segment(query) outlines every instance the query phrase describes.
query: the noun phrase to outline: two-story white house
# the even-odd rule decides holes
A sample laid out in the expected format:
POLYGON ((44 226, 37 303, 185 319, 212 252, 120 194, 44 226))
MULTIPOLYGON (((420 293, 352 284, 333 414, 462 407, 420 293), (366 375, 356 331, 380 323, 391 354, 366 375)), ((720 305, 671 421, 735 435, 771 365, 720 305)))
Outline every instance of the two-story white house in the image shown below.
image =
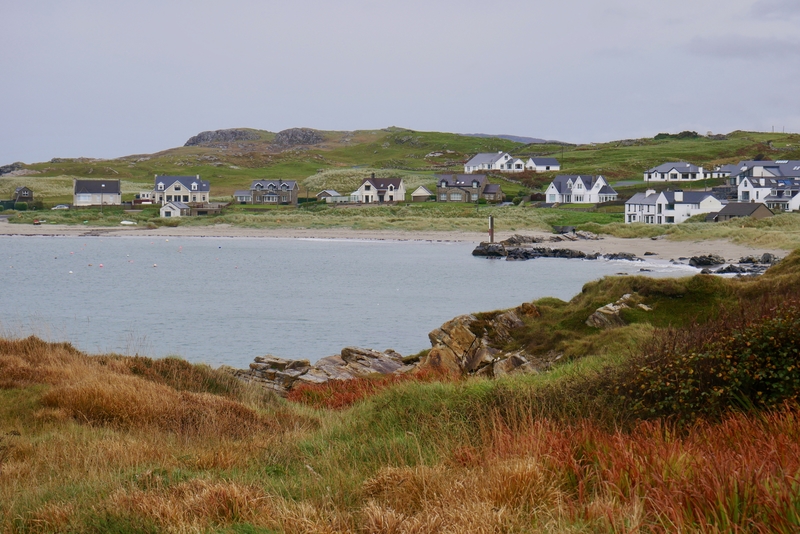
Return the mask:
POLYGON ((560 164, 556 158, 534 157, 530 157, 525 164, 525 169, 530 171, 539 172, 544 172, 561 171, 560 164))
POLYGON ((210 182, 200 179, 200 175, 190 176, 179 176, 155 175, 155 183, 152 197, 154 202, 163 205, 168 202, 199 203, 207 203, 210 199, 210 182))
POLYGON ((594 204, 617 200, 617 193, 607 182, 602 175, 593 176, 585 175, 558 175, 549 185, 545 193, 546 203, 589 203, 594 204))
POLYGON ((793 211, 800 211, 800 178, 742 177, 736 190, 738 202, 749 203, 764 203, 772 212, 793 211))
POLYGON ((652 168, 645 171, 643 176, 645 182, 677 182, 699 180, 709 177, 704 174, 703 168, 686 162, 668 162, 652 168))
POLYGON ((401 202, 405 200, 406 191, 403 179, 399 178, 375 178, 374 172, 371 177, 363 180, 359 188, 351 194, 351 200, 355 202, 370 203, 401 202))
POLYGON ((739 162, 735 171, 730 174, 730 184, 738 186, 744 178, 800 178, 800 161, 794 160, 760 161, 747 160, 739 162))
POLYGON ((649 224, 678 224, 695 215, 705 213, 719 212, 725 204, 708 192, 685 192, 680 190, 657 192, 649 188, 646 192, 634 194, 625 204, 625 223, 632 223, 639 222, 649 224))
POLYGON ((476 173, 480 173, 492 170, 515 173, 524 172, 525 168, 525 162, 503 151, 495 153, 479 153, 472 157, 464 166, 464 172, 467 174, 476 173))

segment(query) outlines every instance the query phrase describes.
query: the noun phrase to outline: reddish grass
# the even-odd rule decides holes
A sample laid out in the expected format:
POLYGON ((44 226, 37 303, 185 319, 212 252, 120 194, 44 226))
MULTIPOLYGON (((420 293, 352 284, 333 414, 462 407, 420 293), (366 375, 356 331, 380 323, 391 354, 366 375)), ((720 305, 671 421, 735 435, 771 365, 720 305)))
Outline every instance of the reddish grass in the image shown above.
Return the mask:
POLYGON ((288 400, 316 408, 337 409, 343 409, 351 406, 359 401, 377 394, 395 385, 411 381, 418 382, 438 382, 454 380, 451 376, 428 369, 418 372, 399 375, 385 375, 367 378, 359 378, 348 380, 332 380, 324 384, 314 385, 303 384, 291 390, 287 396, 288 400))

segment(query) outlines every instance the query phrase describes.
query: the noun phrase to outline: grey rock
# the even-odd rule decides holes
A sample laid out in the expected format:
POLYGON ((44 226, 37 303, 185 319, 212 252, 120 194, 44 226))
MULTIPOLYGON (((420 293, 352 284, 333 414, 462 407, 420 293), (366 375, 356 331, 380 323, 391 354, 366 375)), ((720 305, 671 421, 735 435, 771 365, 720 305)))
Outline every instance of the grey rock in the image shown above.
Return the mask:
POLYGON ((205 146, 217 143, 225 143, 239 141, 250 141, 260 139, 260 135, 254 131, 243 129, 221 129, 223 130, 205 131, 192 137, 186 142, 184 146, 205 146))
POLYGON ((716 265, 721 265, 726 263, 725 259, 718 255, 711 254, 709 255, 694 256, 689 259, 689 264, 695 267, 704 267, 716 265))
POLYGON ((302 145, 313 145, 321 143, 324 139, 323 135, 319 132, 315 130, 307 128, 291 128, 277 133, 272 144, 282 147, 290 147, 302 145))

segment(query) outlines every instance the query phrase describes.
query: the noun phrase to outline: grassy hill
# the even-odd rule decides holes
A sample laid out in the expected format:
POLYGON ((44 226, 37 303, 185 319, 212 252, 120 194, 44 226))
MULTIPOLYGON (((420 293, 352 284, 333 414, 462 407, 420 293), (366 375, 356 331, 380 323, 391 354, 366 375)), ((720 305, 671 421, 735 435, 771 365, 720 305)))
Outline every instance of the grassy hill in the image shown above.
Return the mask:
MULTIPOLYGON (((72 177, 109 177, 122 179, 126 199, 141 189, 151 187, 155 174, 198 174, 211 182, 213 196, 218 199, 229 198, 234 190, 247 188, 253 179, 263 178, 297 179, 310 197, 325 188, 351 189, 372 171, 385 176, 402 176, 412 184, 434 186, 433 173, 438 172, 462 172, 464 162, 477 152, 507 151, 522 158, 535 155, 557 157, 562 163, 562 174, 602 174, 612 181, 641 180, 643 170, 669 160, 686 160, 706 167, 760 157, 768 159, 800 159, 800 134, 733 132, 720 138, 676 138, 623 140, 600 144, 580 145, 547 144, 528 145, 498 138, 479 138, 449 133, 423 132, 393 127, 387 129, 346 132, 319 132, 324 139, 316 145, 275 146, 275 133, 257 130, 247 130, 259 136, 256 140, 208 143, 204 146, 183 146, 148 155, 134 155, 110 160, 58 159, 47 162, 24 165, 24 169, 37 173, 22 177, 0 177, 0 196, 8 196, 13 187, 24 183, 43 193, 50 203, 68 201, 72 177)), ((554 173, 534 174, 513 175, 511 183, 499 175, 491 179, 503 184, 512 197, 522 190, 539 190, 552 179, 554 173)))
POLYGON ((510 343, 531 350, 564 352, 559 365, 549 372, 501 379, 442 379, 429 375, 398 383, 364 380, 346 382, 332 392, 310 391, 293 402, 279 399, 216 370, 175 359, 152 360, 141 356, 87 355, 66 344, 29 339, 0 339, 0 529, 4 532, 170 532, 291 533, 398 532, 796 532, 800 515, 800 454, 798 345, 795 333, 800 324, 800 256, 796 252, 758 279, 724 279, 701 275, 679 280, 638 277, 609 278, 589 284, 570 302, 549 298, 532 303, 542 313, 527 318, 510 343), (604 332, 582 323, 597 306, 615 300, 626 292, 652 307, 652 312, 629 310, 624 327, 604 332))

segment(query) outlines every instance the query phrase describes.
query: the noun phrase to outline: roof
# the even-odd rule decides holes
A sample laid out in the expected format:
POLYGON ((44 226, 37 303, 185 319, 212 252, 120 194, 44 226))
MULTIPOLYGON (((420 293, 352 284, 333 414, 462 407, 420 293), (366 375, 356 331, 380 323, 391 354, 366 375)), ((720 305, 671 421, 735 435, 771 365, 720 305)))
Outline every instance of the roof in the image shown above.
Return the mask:
POLYGON ((767 209, 765 204, 758 203, 730 202, 719 211, 719 215, 731 216, 735 217, 740 216, 749 216, 762 206, 767 209))
POLYGON ((18 186, 20 187, 16 187, 14 192, 17 193, 24 189, 26 189, 29 191, 31 191, 31 189, 26 186, 18 186))
POLYGON ((538 166, 559 166, 559 161, 555 158, 550 158, 532 157, 528 159, 538 166))
POLYGON ((660 193, 652 191, 648 196, 647 192, 643 193, 636 193, 625 203, 628 204, 655 205, 660 193))
POLYGON ((609 185, 605 185, 600 189, 599 194, 612 194, 616 195, 617 194, 615 190, 610 186, 609 185))
POLYGON ((237 190, 235 191, 234 192, 234 197, 247 196, 251 196, 251 191, 249 190, 237 190))
POLYGON ((155 175, 155 186, 157 187, 159 183, 163 183, 167 188, 177 182, 178 182, 187 189, 204 192, 210 192, 210 182, 199 179, 199 175, 187 176, 155 175), (196 189, 191 188, 194 183, 196 185, 196 189))
POLYGON ((486 175, 478 174, 436 174, 437 186, 444 181, 447 187, 471 187, 473 183, 477 181, 479 186, 482 186, 487 180, 486 175))
POLYGON ((84 180, 76 179, 74 185, 74 194, 121 194, 120 180, 116 179, 100 180, 84 180))
POLYGON ((493 184, 489 183, 491 184, 487 184, 483 191, 484 194, 496 194, 500 192, 502 187, 498 184, 493 184))
MULTIPOLYGON (((570 181, 573 185, 579 181, 582 183, 585 190, 589 190, 593 187, 597 180, 601 179, 606 180, 600 175, 595 176, 587 175, 558 175, 553 179, 552 183, 559 194, 566 194, 573 191, 566 186, 570 181)), ((616 194, 615 190, 606 184, 600 191, 606 195, 608 191, 612 194, 616 194), (603 189, 608 188, 607 191, 603 189)))
POLYGON ((481 153, 477 154, 470 159, 465 165, 469 166, 492 165, 504 158, 509 154, 502 152, 498 152, 496 153, 481 153))
POLYGON ((683 200, 679 202, 675 201, 675 193, 678 191, 663 191, 663 194, 669 204, 697 204, 709 197, 716 198, 711 192, 703 192, 689 191, 683 192, 683 200))
POLYGON ((800 161, 796 160, 760 161, 748 160, 750 161, 741 161, 737 167, 732 173, 739 175, 746 173, 756 167, 763 167, 769 170, 770 173, 777 177, 800 177, 800 161))
POLYGON ((255 189, 260 185, 262 189, 267 189, 271 184, 275 189, 282 188, 280 189, 292 190, 299 187, 295 180, 254 180, 251 185, 251 190, 255 189), (286 188, 282 187, 286 185, 286 188))
POLYGON ((329 190, 324 190, 319 192, 316 196, 318 197, 321 195, 326 194, 329 196, 336 197, 341 196, 336 190, 328 189, 329 190))
POLYGON ((424 186, 419 186, 412 194, 411 196, 430 196, 434 194, 429 190, 429 189, 424 186))
POLYGON ((378 178, 370 177, 372 178, 367 178, 362 181, 362 185, 368 182, 372 184, 377 190, 387 190, 391 185, 395 189, 399 189, 403 182, 402 178, 378 178))
POLYGON ((699 167, 687 162, 667 162, 647 170, 646 173, 665 173, 674 169, 679 172, 695 173, 699 172, 699 167))
POLYGON ((176 208, 180 210, 187 210, 191 208, 186 204, 182 202, 178 201, 170 201, 165 204, 164 207, 171 205, 176 208))

